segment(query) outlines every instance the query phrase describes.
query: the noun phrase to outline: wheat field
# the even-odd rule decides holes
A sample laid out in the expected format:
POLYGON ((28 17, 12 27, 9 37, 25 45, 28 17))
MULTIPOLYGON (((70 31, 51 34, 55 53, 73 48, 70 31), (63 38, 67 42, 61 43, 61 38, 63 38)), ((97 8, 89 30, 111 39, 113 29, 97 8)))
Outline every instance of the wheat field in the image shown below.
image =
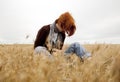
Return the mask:
MULTIPOLYGON (((57 52, 53 54, 54 58, 49 58, 45 56, 42 54, 34 54, 33 45, 21 44, 6 45, 1 44, 0 47, 0 82, 120 82, 120 44, 84 44, 84 46, 92 55, 92 57, 87 59, 86 58, 84 62, 81 62, 79 58, 75 55, 71 55, 68 59, 64 56, 63 56, 62 52, 57 52)), ((64 51, 67 46, 68 45, 64 46, 63 51, 64 51)))

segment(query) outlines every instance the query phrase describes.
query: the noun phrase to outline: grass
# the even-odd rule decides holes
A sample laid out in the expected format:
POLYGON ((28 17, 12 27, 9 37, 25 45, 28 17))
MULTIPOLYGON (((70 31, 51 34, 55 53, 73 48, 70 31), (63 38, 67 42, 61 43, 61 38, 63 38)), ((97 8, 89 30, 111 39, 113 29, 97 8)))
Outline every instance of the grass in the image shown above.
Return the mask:
MULTIPOLYGON (((120 44, 86 44, 84 45, 87 50, 92 53, 92 57, 89 59, 87 59, 83 62, 85 63, 79 61, 81 60, 75 55, 71 55, 69 59, 63 56, 62 52, 58 52, 54 53, 54 59, 51 59, 47 57, 42 54, 34 54, 33 45, 21 45, 23 44, 3 45, 1 43, 0 48, 0 82, 120 82, 120 77, 119 79, 120 73, 120 44)), ((67 46, 64 46, 63 51, 64 51, 67 46)))

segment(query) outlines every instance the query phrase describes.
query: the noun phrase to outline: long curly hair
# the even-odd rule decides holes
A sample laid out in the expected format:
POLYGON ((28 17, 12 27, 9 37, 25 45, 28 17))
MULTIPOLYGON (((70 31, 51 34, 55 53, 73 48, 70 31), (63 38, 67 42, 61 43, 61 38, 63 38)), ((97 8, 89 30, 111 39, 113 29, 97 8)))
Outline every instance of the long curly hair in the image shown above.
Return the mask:
POLYGON ((69 35, 67 36, 72 36, 75 32, 76 28, 74 19, 69 12, 64 12, 66 13, 61 14, 57 20, 56 21, 58 24, 58 26, 59 24, 61 28, 65 30, 64 31, 69 35))

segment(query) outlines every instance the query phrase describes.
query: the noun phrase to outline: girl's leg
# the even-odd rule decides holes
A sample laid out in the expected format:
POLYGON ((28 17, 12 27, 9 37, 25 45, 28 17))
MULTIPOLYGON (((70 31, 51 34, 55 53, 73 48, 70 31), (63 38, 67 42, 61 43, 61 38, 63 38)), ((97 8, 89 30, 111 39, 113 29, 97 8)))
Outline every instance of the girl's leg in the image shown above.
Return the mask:
POLYGON ((43 54, 47 56, 52 56, 47 50, 46 48, 42 46, 37 46, 39 47, 36 47, 34 51, 36 55, 37 54, 43 54))
POLYGON ((76 42, 72 44, 71 44, 65 52, 65 54, 67 54, 74 53, 78 56, 83 60, 82 57, 83 59, 83 56, 87 53, 84 47, 77 42, 76 42))
POLYGON ((70 54, 68 53, 74 53, 78 56, 82 57, 85 53, 86 51, 84 47, 82 46, 77 42, 72 44, 71 44, 65 52, 66 53, 70 54))

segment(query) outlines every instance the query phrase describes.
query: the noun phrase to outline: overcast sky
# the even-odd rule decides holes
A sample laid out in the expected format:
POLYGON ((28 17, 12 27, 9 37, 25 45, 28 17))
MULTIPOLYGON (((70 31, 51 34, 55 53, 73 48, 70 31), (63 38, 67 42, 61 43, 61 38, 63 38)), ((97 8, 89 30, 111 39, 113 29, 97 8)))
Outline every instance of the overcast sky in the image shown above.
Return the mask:
POLYGON ((72 37, 68 37, 65 39, 65 43, 70 43, 77 42, 86 43, 84 42, 90 43, 94 42, 109 43, 120 43, 120 0, 0 0, 0 43, 33 43, 34 40, 39 29, 44 25, 50 24, 54 22, 61 14, 67 11, 71 13, 74 18, 76 23, 77 29, 75 33, 72 37), (30 37, 26 38, 27 34, 30 37))

